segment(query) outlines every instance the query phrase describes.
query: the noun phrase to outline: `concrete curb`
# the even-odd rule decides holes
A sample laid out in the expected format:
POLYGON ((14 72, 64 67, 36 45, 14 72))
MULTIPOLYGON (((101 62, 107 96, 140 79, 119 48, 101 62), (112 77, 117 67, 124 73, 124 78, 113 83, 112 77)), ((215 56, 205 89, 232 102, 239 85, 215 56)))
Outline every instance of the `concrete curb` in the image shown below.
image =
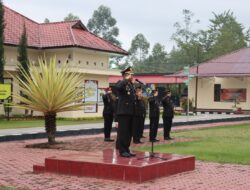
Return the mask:
MULTIPOLYGON (((250 120, 250 116, 245 116, 247 117, 231 118, 216 119, 206 120, 191 121, 181 122, 177 122, 173 123, 173 127, 176 127, 186 125, 194 125, 203 124, 216 123, 220 123, 232 121, 243 121, 250 120)), ((25 140, 38 139, 47 138, 47 136, 45 132, 40 132, 38 133, 22 134, 8 135, 4 136, 0 136, 0 142, 14 141, 25 140)), ((84 135, 92 135, 99 134, 103 133, 103 128, 93 128, 91 129, 83 129, 77 130, 79 129, 73 130, 61 131, 57 131, 56 136, 57 137, 73 136, 84 135)), ((159 124, 159 128, 163 128, 163 124, 159 124)), ((149 125, 145 125, 145 129, 149 129, 149 125)), ((116 130, 117 129, 113 128, 112 131, 115 132, 116 130)))

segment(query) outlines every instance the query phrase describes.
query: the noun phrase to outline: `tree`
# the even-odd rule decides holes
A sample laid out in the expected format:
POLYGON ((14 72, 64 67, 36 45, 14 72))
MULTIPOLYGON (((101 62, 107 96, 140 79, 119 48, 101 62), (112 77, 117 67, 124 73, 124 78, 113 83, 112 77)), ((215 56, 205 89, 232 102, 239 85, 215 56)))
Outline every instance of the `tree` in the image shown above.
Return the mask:
POLYGON ((131 43, 131 46, 129 52, 134 58, 140 61, 143 61, 146 57, 148 53, 150 45, 150 44, 144 36, 144 35, 140 33, 141 34, 137 34, 133 39, 131 43))
MULTIPOLYGON (((194 13, 193 13, 189 10, 184 9, 182 12, 183 14, 184 19, 183 24, 176 22, 174 25, 175 29, 176 27, 176 32, 173 34, 171 38, 176 42, 178 48, 170 53, 174 53, 178 52, 178 55, 184 57, 182 58, 177 60, 184 60, 183 58, 185 58, 185 63, 187 65, 191 65, 198 61, 198 58, 202 49, 203 48, 199 48, 199 39, 201 35, 201 31, 195 32, 192 31, 192 25, 197 24, 201 21, 197 20, 194 20, 194 13)), ((183 65, 183 62, 179 64, 183 65)), ((178 64, 180 63, 175 63, 178 64)))
POLYGON ((165 51, 165 47, 159 43, 157 43, 153 46, 151 55, 149 55, 149 57, 145 59, 143 64, 143 68, 140 68, 144 71, 142 72, 151 73, 159 73, 168 72, 168 65, 167 52, 165 51))
POLYGON ((187 61, 189 58, 187 55, 185 50, 179 48, 177 49, 174 47, 173 47, 170 53, 170 58, 168 60, 168 71, 172 72, 176 72, 182 70, 184 66, 187 66, 187 61))
POLYGON ((4 67, 5 63, 4 50, 4 30, 5 26, 4 21, 4 11, 3 4, 2 0, 0 0, 0 83, 4 83, 4 67))
POLYGON ((18 51, 18 58, 17 58, 19 62, 18 67, 18 71, 19 77, 23 80, 25 80, 24 76, 22 75, 23 73, 21 71, 23 68, 25 72, 28 73, 29 73, 29 63, 27 49, 27 40, 26 29, 25 25, 24 25, 22 34, 19 42, 18 51))
POLYGON ((194 15, 194 13, 189 10, 185 9, 182 12, 184 19, 184 23, 182 24, 178 22, 175 23, 174 26, 176 28, 176 32, 173 34, 171 38, 176 42, 178 46, 181 46, 183 44, 188 43, 194 39, 196 35, 193 31, 192 33, 192 25, 200 22, 199 20, 195 20, 193 19, 194 15))
POLYGON ((165 46, 161 45, 160 43, 156 43, 153 47, 152 52, 152 57, 156 58, 154 59, 162 60, 166 58, 167 52, 165 50, 165 46))
POLYGON ((119 30, 117 26, 116 25, 117 22, 115 18, 112 17, 111 9, 110 8, 103 5, 102 5, 96 10, 95 10, 93 14, 91 19, 89 19, 87 26, 90 31, 99 36, 119 46, 121 46, 121 44, 117 39, 117 38, 119 34, 119 30))
POLYGON ((71 13, 69 13, 64 19, 64 21, 68 21, 79 20, 79 17, 75 15, 74 15, 71 13))
POLYGON ((244 27, 239 23, 237 21, 233 14, 234 13, 229 10, 221 14, 217 14, 213 13, 214 17, 213 19, 210 19, 211 24, 208 30, 207 29, 207 34, 206 38, 210 42, 207 46, 206 59, 210 59, 233 51, 247 46, 247 42, 249 41, 249 30, 245 32, 244 31, 244 27))
POLYGON ((44 114, 45 126, 48 138, 48 144, 55 144, 56 120, 56 114, 59 112, 71 111, 75 110, 82 109, 83 104, 76 102, 81 102, 83 98, 83 92, 82 88, 79 88, 82 82, 79 74, 74 72, 70 70, 68 65, 64 63, 61 67, 57 67, 57 63, 55 57, 48 62, 46 60, 39 60, 39 66, 35 66, 34 64, 30 64, 30 71, 28 74, 22 67, 21 71, 25 80, 24 80, 18 76, 14 77, 20 84, 20 90, 24 92, 27 96, 26 98, 18 93, 12 95, 18 100, 25 104, 16 104, 13 106, 25 109, 29 109, 35 111, 41 112, 44 114))
POLYGON ((133 39, 131 43, 131 46, 129 50, 130 55, 129 57, 130 63, 131 61, 134 67, 135 71, 141 71, 143 67, 143 63, 145 60, 148 54, 149 49, 150 45, 150 44, 144 36, 143 34, 139 33, 133 39))
POLYGON ((50 23, 50 20, 47 18, 45 18, 44 23, 50 23))
MULTIPOLYGON (((25 81, 25 77, 23 75, 22 68, 25 72, 25 73, 29 74, 29 63, 27 49, 27 41, 26 28, 24 24, 23 29, 23 31, 19 41, 18 52, 18 57, 17 57, 19 64, 17 65, 18 67, 18 69, 17 69, 19 77, 24 81, 25 81)), ((26 97, 25 92, 24 94, 21 90, 20 93, 23 97, 26 97)), ((26 108, 25 113, 26 116, 28 114, 28 110, 26 108)))

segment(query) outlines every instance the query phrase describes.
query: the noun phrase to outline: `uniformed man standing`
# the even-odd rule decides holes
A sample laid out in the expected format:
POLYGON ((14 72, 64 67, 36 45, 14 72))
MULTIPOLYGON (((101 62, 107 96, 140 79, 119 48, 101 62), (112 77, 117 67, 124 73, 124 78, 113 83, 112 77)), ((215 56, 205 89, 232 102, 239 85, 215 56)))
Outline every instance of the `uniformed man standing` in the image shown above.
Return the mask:
POLYGON ((157 90, 153 90, 152 93, 153 96, 148 98, 149 104, 149 111, 150 125, 150 129, 149 140, 152 142, 156 142, 160 140, 156 139, 157 134, 158 130, 159 120, 160 114, 160 110, 158 98, 158 90, 156 89, 157 90))
POLYGON ((143 143, 140 140, 141 137, 143 133, 144 125, 144 119, 146 112, 145 106, 143 100, 142 90, 140 86, 136 88, 136 93, 135 110, 133 122, 133 140, 134 144, 138 144, 143 143))
POLYGON ((110 138, 111 130, 112 130, 112 126, 114 115, 115 98, 112 94, 112 90, 111 88, 107 88, 106 90, 106 94, 105 94, 102 96, 104 105, 103 113, 104 121, 104 141, 109 142, 113 142, 114 140, 110 138))
POLYGON ((122 71, 123 80, 118 81, 116 84, 117 96, 118 94, 117 114, 116 112, 118 123, 118 137, 117 137, 120 156, 124 157, 128 157, 135 156, 135 154, 131 152, 130 151, 129 147, 131 142, 133 121, 135 109, 135 99, 136 101, 135 90, 133 84, 133 72, 131 67, 128 67, 128 68, 122 71))
POLYGON ((172 125, 172 121, 174 116, 174 105, 171 99, 171 92, 170 90, 166 90, 165 92, 166 94, 162 100, 163 112, 163 117, 164 133, 164 140, 169 140, 174 139, 170 137, 170 133, 172 125))

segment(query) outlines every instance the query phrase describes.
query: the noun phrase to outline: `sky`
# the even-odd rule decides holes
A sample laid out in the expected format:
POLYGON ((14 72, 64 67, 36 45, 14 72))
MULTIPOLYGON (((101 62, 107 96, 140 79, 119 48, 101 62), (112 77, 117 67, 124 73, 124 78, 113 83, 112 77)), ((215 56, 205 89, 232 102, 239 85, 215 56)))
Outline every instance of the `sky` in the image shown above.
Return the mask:
POLYGON ((246 29, 250 28, 250 9, 250 0, 3 0, 3 4, 37 22, 44 22, 44 18, 48 18, 51 22, 56 21, 62 21, 68 13, 72 13, 77 16, 82 20, 83 24, 87 25, 88 20, 92 17, 94 11, 101 5, 107 6, 112 10, 112 15, 117 21, 117 25, 120 31, 118 38, 122 43, 122 47, 127 51, 130 47, 132 39, 139 33, 142 33, 150 43, 151 48, 156 43, 160 43, 164 45, 168 53, 172 48, 174 43, 171 39, 172 34, 175 32, 174 23, 183 21, 182 9, 186 9, 191 10, 194 14, 194 19, 200 19, 200 24, 193 27, 193 31, 200 29, 206 29, 209 25, 209 19, 213 18, 213 12, 217 14, 221 13, 230 9, 234 14, 238 22, 242 24, 246 29))

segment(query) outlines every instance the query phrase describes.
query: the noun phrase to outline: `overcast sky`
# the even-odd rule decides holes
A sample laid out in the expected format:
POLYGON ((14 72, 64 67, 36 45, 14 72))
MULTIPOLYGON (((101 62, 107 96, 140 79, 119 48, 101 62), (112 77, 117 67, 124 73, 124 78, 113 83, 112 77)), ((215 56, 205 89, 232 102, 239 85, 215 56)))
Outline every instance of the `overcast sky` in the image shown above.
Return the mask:
POLYGON ((61 21, 70 12, 80 17, 83 23, 87 26, 88 19, 92 17, 93 11, 97 9, 100 5, 104 5, 110 7, 112 12, 113 17, 117 20, 117 25, 120 30, 119 39, 122 43, 124 49, 128 50, 132 39, 139 33, 143 33, 146 38, 150 43, 151 47, 157 42, 165 45, 167 51, 170 51, 173 45, 173 41, 170 40, 171 36, 175 31, 173 24, 178 21, 182 21, 182 10, 185 9, 191 10, 195 14, 195 18, 200 20, 199 28, 204 29, 209 25, 209 19, 213 17, 212 12, 219 13, 231 9, 239 22, 243 24, 246 28, 250 27, 250 0, 3 0, 5 5, 28 17, 37 22, 43 22, 46 17, 51 21, 61 21))

